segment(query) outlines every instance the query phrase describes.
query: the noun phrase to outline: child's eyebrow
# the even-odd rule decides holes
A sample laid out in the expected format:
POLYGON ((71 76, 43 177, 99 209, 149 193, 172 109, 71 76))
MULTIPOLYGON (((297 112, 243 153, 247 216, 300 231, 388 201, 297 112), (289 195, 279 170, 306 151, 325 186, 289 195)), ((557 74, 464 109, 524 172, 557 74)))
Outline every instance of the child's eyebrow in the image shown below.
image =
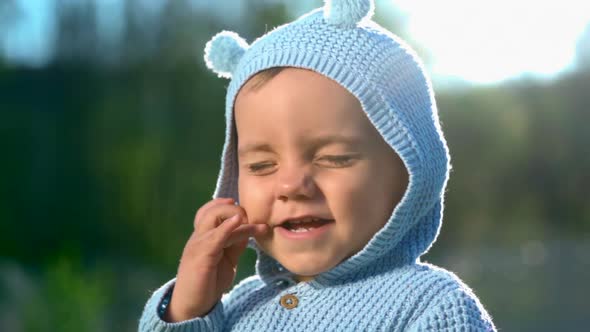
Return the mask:
MULTIPOLYGON (((312 149, 318 149, 324 146, 332 144, 344 144, 348 146, 355 147, 360 146, 362 141, 360 138, 352 136, 334 135, 330 135, 326 136, 322 136, 308 139, 305 140, 304 144, 308 146, 312 149)), ((238 155, 243 156, 249 153, 254 152, 267 152, 274 153, 275 151, 270 144, 266 143, 251 143, 238 148, 238 155)))
POLYGON ((335 135, 329 135, 313 138, 306 142, 306 143, 316 149, 330 144, 343 144, 354 147, 361 145, 362 140, 358 137, 353 136, 335 135))
POLYGON ((251 152, 274 152, 274 151, 270 145, 271 144, 265 143, 253 143, 251 144, 247 144, 239 148, 238 149, 238 154, 239 156, 243 156, 251 152))

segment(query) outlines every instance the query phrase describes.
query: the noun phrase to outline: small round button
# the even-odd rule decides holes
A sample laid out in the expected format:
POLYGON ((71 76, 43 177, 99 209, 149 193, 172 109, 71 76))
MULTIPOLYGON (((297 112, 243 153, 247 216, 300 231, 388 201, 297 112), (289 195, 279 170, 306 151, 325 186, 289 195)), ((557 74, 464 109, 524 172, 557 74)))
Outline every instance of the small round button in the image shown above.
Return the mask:
POLYGON ((280 300, 280 304, 285 308, 290 310, 293 309, 298 306, 298 302, 299 302, 298 298, 293 294, 287 294, 283 296, 282 296, 280 300))

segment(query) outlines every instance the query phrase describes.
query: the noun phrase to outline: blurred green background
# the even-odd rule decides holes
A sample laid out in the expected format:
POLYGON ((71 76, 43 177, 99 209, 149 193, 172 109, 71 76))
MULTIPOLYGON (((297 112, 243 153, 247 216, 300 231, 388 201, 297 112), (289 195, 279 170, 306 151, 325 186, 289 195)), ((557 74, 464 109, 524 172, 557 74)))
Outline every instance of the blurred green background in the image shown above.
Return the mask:
MULTIPOLYGON (((182 249, 191 232, 194 212, 213 195, 224 135, 223 106, 226 81, 206 70, 201 54, 207 39, 222 29, 237 31, 249 41, 306 11, 321 5, 321 1, 303 1, 296 6, 282 1, 134 1, 39 0, 37 10, 52 12, 52 37, 14 54, 5 42, 0 49, 0 129, 2 148, 0 167, 0 331, 135 331, 144 304, 152 291, 174 276, 182 249)), ((590 290, 590 145, 590 27, 578 45, 578 56, 572 69, 545 80, 526 75, 494 84, 449 84, 435 79, 440 116, 450 147, 454 167, 448 189, 443 227, 437 243, 423 259, 454 271, 473 288, 502 331, 581 331, 590 326, 587 301, 590 290)), ((4 0, 0 1, 0 39, 19 38, 26 45, 28 35, 14 36, 14 28, 30 15, 24 1, 4 0)), ((378 3, 377 21, 408 39, 402 14, 393 10, 382 14, 378 3)), ((253 252, 248 252, 241 261, 239 279, 253 273, 253 252)), ((414 45, 429 64, 432 56, 423 45, 414 45)))

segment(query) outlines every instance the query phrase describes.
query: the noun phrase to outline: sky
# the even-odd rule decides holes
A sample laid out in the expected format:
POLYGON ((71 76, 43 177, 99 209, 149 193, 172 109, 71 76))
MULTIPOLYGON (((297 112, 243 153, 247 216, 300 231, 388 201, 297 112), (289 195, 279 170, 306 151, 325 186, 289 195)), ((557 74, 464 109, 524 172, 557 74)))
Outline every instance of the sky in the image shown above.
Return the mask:
POLYGON ((53 1, 33 0, 35 1, 19 0, 18 18, 10 17, 0 17, 3 21, 0 28, 4 28, 0 31, 0 50, 2 50, 6 59, 16 61, 35 66, 44 64, 51 55, 51 46, 53 41, 52 37, 54 33, 54 21, 51 13, 53 9, 53 1))
MULTIPOLYGON (((461 81, 477 84, 491 84, 524 76, 543 78, 551 78, 561 73, 572 69, 577 43, 581 35, 590 24, 590 1, 570 0, 421 0, 377 0, 377 10, 387 10, 393 8, 402 14, 406 32, 413 44, 428 52, 428 66, 434 81, 461 81)), ((40 67, 51 58, 51 45, 55 22, 51 14, 53 0, 18 0, 23 19, 0 32, 0 48, 6 59, 40 67)), ((107 26, 122 29, 120 24, 107 21, 121 17, 117 3, 123 0, 99 0, 98 21, 107 26)), ((295 14, 307 11, 322 4, 322 1, 303 0, 296 2, 295 14)), ((215 3, 207 0, 190 0, 201 10, 215 3)), ((113 30, 104 30, 106 39, 113 30)))
POLYGON ((570 69, 574 61, 577 41, 590 23, 590 1, 570 0, 551 1, 547 0, 448 0, 441 1, 427 0, 396 0, 395 3, 402 12, 407 15, 407 30, 412 39, 425 47, 432 56, 431 70, 434 75, 457 78, 476 83, 492 83, 525 75, 541 77, 551 77, 562 71, 570 69))

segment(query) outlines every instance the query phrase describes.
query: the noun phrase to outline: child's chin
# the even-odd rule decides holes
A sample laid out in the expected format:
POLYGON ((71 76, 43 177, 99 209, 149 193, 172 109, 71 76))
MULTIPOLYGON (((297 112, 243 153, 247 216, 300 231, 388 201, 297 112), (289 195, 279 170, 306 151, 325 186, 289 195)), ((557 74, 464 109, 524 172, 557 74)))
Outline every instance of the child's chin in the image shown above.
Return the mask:
POLYGON ((331 269, 337 265, 337 262, 323 261, 318 261, 314 262, 307 259, 308 260, 296 261, 280 261, 281 264, 288 270, 298 276, 307 277, 313 277, 325 272, 331 269))
POLYGON ((272 247, 272 242, 260 237, 256 237, 256 242, 259 248, 267 254, 279 262, 285 269, 298 276, 316 276, 333 268, 345 259, 345 257, 337 257, 330 255, 321 255, 318 250, 295 252, 297 251, 278 250, 272 247))

